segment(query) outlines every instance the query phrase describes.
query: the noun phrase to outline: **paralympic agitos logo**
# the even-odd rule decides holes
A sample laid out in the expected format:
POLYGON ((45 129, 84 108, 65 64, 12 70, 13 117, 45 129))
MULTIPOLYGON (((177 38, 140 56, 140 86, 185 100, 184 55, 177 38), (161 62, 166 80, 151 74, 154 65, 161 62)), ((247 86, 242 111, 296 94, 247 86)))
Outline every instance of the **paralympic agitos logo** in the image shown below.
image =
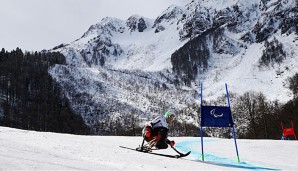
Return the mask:
POLYGON ((216 109, 212 109, 210 112, 210 114, 214 116, 216 118, 224 116, 223 115, 223 113, 219 114, 216 113, 216 109))

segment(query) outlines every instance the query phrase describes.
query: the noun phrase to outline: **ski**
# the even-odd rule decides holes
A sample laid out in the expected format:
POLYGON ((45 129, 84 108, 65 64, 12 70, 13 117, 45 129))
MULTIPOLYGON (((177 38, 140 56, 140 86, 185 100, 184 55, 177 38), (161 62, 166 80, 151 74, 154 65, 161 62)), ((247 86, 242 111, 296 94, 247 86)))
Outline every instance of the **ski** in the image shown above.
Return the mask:
POLYGON ((190 151, 185 154, 182 153, 178 151, 175 147, 170 147, 175 151, 182 157, 188 156, 191 152, 192 151, 190 151))
POLYGON ((180 158, 188 156, 191 152, 190 150, 188 153, 184 154, 177 151, 176 150, 176 149, 174 150, 180 155, 174 155, 164 154, 156 153, 148 151, 143 151, 137 148, 137 149, 132 148, 123 146, 119 146, 119 147, 135 151, 146 153, 150 154, 155 155, 166 157, 173 158, 180 158))

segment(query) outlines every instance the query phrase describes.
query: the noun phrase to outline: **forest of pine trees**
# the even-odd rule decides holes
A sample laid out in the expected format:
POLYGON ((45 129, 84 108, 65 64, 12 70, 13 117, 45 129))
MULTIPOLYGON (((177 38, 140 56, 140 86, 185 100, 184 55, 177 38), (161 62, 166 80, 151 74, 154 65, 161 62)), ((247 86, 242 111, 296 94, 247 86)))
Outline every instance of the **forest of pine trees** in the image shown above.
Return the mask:
POLYGON ((48 72, 49 67, 56 64, 65 64, 65 58, 62 54, 54 52, 24 52, 18 48, 8 53, 3 47, 0 53, 0 125, 29 130, 46 131, 79 134, 88 134, 89 130, 80 116, 74 114, 70 108, 69 103, 66 97, 64 97, 59 86, 51 77, 48 72))

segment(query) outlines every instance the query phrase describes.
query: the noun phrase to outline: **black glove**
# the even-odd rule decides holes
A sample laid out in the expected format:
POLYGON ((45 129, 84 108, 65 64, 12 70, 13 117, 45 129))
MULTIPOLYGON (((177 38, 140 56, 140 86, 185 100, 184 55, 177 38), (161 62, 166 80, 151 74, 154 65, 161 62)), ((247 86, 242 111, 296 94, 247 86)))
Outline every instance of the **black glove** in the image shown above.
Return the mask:
POLYGON ((174 147, 175 143, 175 141, 168 141, 168 144, 172 147, 174 147))

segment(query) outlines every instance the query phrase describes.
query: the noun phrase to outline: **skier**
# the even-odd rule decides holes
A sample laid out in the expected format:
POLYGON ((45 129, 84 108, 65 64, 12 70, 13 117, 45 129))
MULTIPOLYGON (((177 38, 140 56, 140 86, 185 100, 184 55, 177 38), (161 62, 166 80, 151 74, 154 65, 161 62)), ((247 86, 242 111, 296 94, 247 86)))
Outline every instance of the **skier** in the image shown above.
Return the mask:
POLYGON ((143 136, 146 141, 149 142, 149 148, 150 148, 155 145, 156 148, 159 149, 164 149, 168 148, 168 144, 172 147, 174 147, 175 143, 174 141, 170 141, 167 137, 168 137, 169 124, 171 124, 174 119, 175 116, 173 112, 169 111, 165 113, 164 116, 159 116, 154 119, 149 123, 147 123, 145 128, 143 130, 143 136))
POLYGON ((287 136, 285 136, 283 135, 281 139, 282 140, 289 140, 291 139, 287 136))

